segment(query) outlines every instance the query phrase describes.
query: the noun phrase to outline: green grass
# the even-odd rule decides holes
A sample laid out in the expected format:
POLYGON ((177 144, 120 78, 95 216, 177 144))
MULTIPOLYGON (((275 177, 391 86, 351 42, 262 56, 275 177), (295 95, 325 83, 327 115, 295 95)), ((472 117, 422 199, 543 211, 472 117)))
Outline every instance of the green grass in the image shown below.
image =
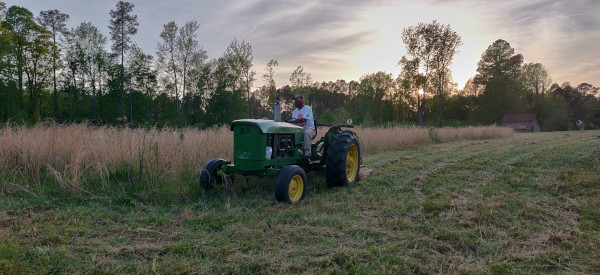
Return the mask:
POLYGON ((0 274, 101 273, 157 273, 161 274, 216 273, 241 274, 272 273, 394 274, 401 273, 499 273, 600 273, 600 131, 580 131, 513 135, 503 139, 452 142, 415 149, 368 154, 363 157, 365 164, 374 170, 374 175, 350 188, 327 188, 323 176, 315 172, 307 173, 310 183, 308 196, 301 204, 293 205, 276 203, 273 193, 273 179, 237 178, 233 190, 202 192, 195 189, 192 182, 181 184, 189 188, 180 190, 156 187, 149 189, 141 183, 122 181, 111 185, 111 190, 102 187, 78 194, 64 190, 59 183, 51 182, 38 186, 21 177, 0 178, 0 274))

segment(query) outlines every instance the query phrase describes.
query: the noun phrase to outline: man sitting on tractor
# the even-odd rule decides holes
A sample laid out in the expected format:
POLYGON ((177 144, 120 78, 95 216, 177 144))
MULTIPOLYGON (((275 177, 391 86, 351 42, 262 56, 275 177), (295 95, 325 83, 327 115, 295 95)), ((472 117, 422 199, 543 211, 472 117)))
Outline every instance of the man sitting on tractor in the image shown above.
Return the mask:
POLYGON ((302 95, 297 95, 293 98, 294 100, 294 106, 297 108, 293 110, 292 115, 292 123, 297 124, 303 128, 303 149, 305 157, 311 157, 311 148, 312 140, 316 134, 315 128, 314 119, 311 107, 304 105, 304 99, 302 95))

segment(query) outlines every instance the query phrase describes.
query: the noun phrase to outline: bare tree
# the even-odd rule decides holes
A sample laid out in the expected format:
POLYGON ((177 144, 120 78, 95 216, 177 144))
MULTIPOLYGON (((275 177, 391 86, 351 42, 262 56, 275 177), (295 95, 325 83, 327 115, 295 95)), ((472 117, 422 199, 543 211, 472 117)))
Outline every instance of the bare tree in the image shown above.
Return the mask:
MULTIPOLYGON (((111 47, 113 51, 121 56, 120 89, 120 95, 121 113, 123 117, 125 116, 124 101, 124 60, 125 52, 131 48, 131 36, 136 34, 139 24, 137 21, 137 15, 132 15, 131 13, 134 7, 132 3, 120 1, 116 5, 116 9, 109 12, 111 17, 109 26, 111 37, 113 43, 111 47)), ((130 92, 130 121, 133 121, 132 96, 130 92)))
MULTIPOLYGON (((6 11, 6 4, 0 0, 0 56, 4 57, 8 55, 9 51, 9 34, 7 30, 2 26, 2 21, 4 20, 4 16, 6 11)), ((4 71, 6 71, 7 63, 7 58, 0 58, 0 84, 3 84, 4 78, 5 78, 4 71)), ((9 107, 8 92, 6 98, 6 106, 5 119, 7 119, 9 114, 9 107)), ((2 93, 0 90, 0 100, 2 95, 2 93)), ((0 115, 2 114, 0 111, 0 115)))
POLYGON ((6 4, 4 2, 0 1, 0 20, 1 22, 4 18, 4 14, 6 10, 6 4))
POLYGON ((304 68, 300 65, 291 74, 289 79, 293 87, 297 88, 310 85, 311 80, 312 82, 311 75, 311 74, 304 71, 304 68))
POLYGON ((265 86, 266 86, 272 89, 276 87, 276 84, 274 80, 274 76, 275 72, 277 69, 278 65, 279 65, 277 60, 275 60, 271 59, 267 64, 266 68, 265 66, 266 73, 262 75, 263 80, 265 80, 265 86))
POLYGON ((196 37, 196 33, 200 25, 199 25, 197 21, 188 21, 179 31, 179 35, 176 39, 176 44, 177 54, 182 71, 183 80, 182 81, 182 97, 181 108, 180 110, 182 117, 185 112, 185 98, 187 86, 187 75, 189 64, 192 58, 197 52, 202 52, 199 46, 199 43, 196 37))
POLYGON ((89 82, 89 86, 92 91, 92 116, 95 120, 97 117, 97 87, 100 88, 100 76, 104 57, 106 53, 104 49, 107 39, 91 22, 85 22, 72 31, 70 38, 76 60, 81 71, 86 75, 89 82))
POLYGON ((151 119, 154 118, 154 113, 152 101, 156 94, 157 80, 157 74, 156 70, 152 68, 154 61, 152 55, 144 53, 141 48, 134 44, 129 53, 129 70, 132 75, 132 87, 139 92, 144 94, 147 96, 146 111, 147 116, 151 119))
POLYGON ((200 50, 200 51, 193 53, 190 59, 186 80, 189 84, 188 89, 193 95, 197 96, 201 100, 198 105, 193 106, 197 111, 202 109, 204 105, 204 97, 206 93, 209 88, 210 76, 210 65, 206 63, 208 56, 204 50, 200 50))
POLYGON ((423 74, 419 72, 420 64, 419 59, 417 58, 410 60, 404 56, 403 56, 398 63, 402 68, 399 78, 401 79, 400 86, 401 89, 406 91, 409 93, 414 94, 417 100, 417 117, 418 125, 423 125, 423 121, 425 104, 424 101, 426 96, 427 96, 425 92, 429 90, 425 85, 427 84, 427 79, 423 74))
POLYGON ((255 71, 251 70, 253 63, 252 46, 243 40, 239 42, 236 37, 230 44, 225 53, 229 67, 234 77, 234 81, 233 85, 234 90, 240 88, 245 88, 247 93, 248 117, 252 117, 251 112, 251 104, 250 89, 255 79, 255 71))
POLYGON ((267 64, 265 68, 265 73, 261 76, 266 83, 261 87, 260 91, 261 93, 260 98, 262 104, 270 104, 269 100, 272 100, 271 96, 276 92, 276 84, 274 78, 275 71, 277 70, 278 65, 278 61, 271 59, 267 64))
POLYGON ((404 29, 402 37, 403 41, 406 45, 408 55, 418 60, 423 66, 423 72, 428 82, 434 84, 436 92, 440 100, 440 104, 438 112, 438 123, 440 127, 442 123, 445 94, 445 87, 450 83, 449 67, 458 48, 462 43, 460 36, 451 29, 449 25, 443 25, 434 20, 433 22, 428 24, 422 23, 415 27, 411 27, 404 29))
POLYGON ((176 64, 176 40, 178 28, 177 24, 173 21, 171 21, 164 25, 163 24, 163 29, 160 35, 162 39, 162 43, 158 41, 157 48, 157 59, 158 63, 166 73, 172 81, 175 94, 176 107, 179 109, 178 78, 178 67, 176 64))
POLYGON ((162 69, 168 76, 166 80, 171 83, 166 84, 172 86, 175 92, 175 100, 181 116, 183 119, 185 112, 185 101, 186 95, 192 82, 190 80, 198 81, 198 76, 202 71, 201 67, 207 57, 206 53, 201 47, 197 38, 197 32, 200 26, 197 21, 190 21, 185 23, 181 28, 173 21, 163 25, 163 30, 160 35, 162 42, 157 43, 157 49, 158 63, 162 69), (193 75, 195 76, 190 76, 190 70, 193 75), (180 90, 181 92, 181 100, 180 97, 180 90))
POLYGON ((51 33, 53 42, 55 46, 52 58, 53 64, 53 99, 54 107, 53 111, 55 116, 57 115, 58 109, 57 81, 56 80, 57 60, 59 53, 58 54, 59 49, 57 43, 57 35, 61 34, 64 35, 67 33, 66 22, 69 18, 69 15, 62 13, 56 9, 52 10, 41 11, 37 19, 38 23, 42 26, 48 29, 51 33))

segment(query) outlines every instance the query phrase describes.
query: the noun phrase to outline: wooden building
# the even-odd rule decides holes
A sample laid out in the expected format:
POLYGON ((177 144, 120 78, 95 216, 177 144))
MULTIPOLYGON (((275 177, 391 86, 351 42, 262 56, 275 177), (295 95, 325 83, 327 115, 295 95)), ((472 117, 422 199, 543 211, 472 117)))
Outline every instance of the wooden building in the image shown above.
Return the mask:
POLYGON ((540 132, 540 127, 537 118, 536 114, 515 114, 511 115, 505 115, 503 119, 500 127, 506 127, 511 128, 515 130, 515 132, 540 132))

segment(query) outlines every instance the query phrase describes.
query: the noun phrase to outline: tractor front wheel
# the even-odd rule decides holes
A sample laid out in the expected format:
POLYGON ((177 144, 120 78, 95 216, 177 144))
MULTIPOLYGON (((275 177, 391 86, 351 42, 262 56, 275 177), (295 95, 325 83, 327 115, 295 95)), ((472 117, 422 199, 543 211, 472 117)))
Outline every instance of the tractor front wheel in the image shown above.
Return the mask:
POLYGON ((200 185, 205 189, 211 189, 218 183, 222 182, 221 175, 218 175, 218 171, 226 160, 218 158, 217 159, 213 159, 208 162, 202 169, 200 173, 200 185))
POLYGON ((275 189, 275 196, 278 201, 282 202, 295 203, 300 201, 304 199, 306 193, 307 183, 307 179, 305 171, 297 165, 291 165, 282 169, 278 176, 276 180, 275 189))
POLYGON ((359 142, 356 134, 350 131, 340 131, 331 140, 327 150, 325 173, 328 186, 350 186, 356 183, 359 177, 360 159, 361 159, 359 142))

